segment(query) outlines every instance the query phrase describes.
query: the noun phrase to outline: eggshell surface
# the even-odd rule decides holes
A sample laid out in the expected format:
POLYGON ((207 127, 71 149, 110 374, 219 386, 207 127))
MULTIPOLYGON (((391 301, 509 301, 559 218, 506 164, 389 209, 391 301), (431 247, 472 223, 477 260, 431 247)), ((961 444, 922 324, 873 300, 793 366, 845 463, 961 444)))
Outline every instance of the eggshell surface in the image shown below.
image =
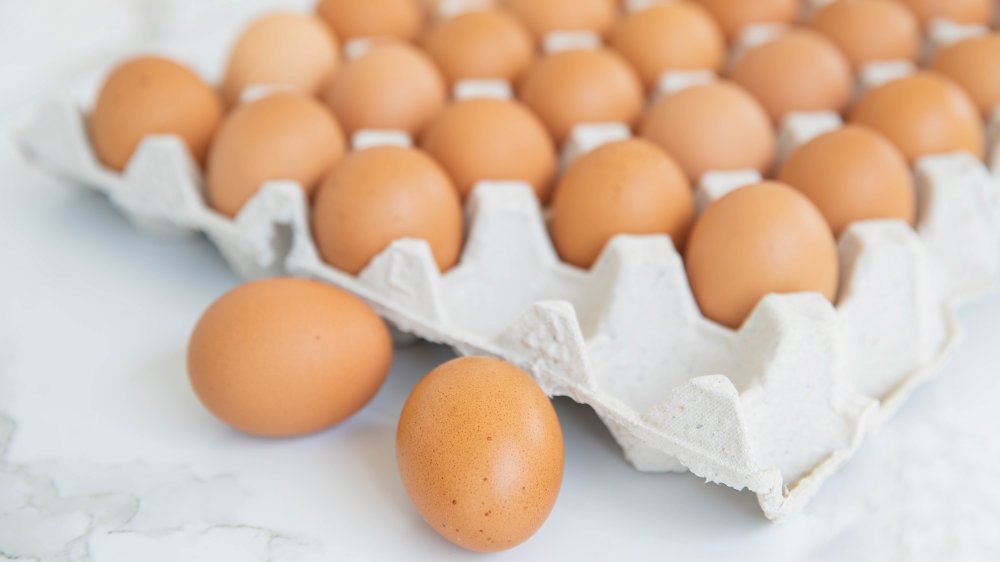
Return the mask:
POLYGON ((321 430, 343 421, 367 404, 380 388, 390 368, 393 350, 390 336, 382 320, 359 299, 341 290, 317 281, 289 278, 277 278, 251 282, 231 290, 210 306, 199 320, 191 336, 187 358, 189 376, 193 389, 204 406, 222 421, 238 430, 256 435, 275 437, 301 435, 321 430))
POLYGON ((438 116, 428 128, 421 142, 422 148, 438 161, 450 175, 463 199, 468 196, 476 182, 483 180, 514 180, 523 181, 531 185, 542 202, 548 201, 556 171, 556 147, 541 121, 523 105, 514 101, 486 98, 478 98, 454 103, 438 116))
POLYGON ((423 43, 426 51, 438 65, 447 81, 453 84, 459 80, 482 79, 498 79, 513 82, 525 72, 535 57, 535 40, 527 29, 517 18, 503 10, 484 10, 463 13, 441 21, 430 30, 423 43))
POLYGON ((273 85, 293 88, 312 95, 318 94, 333 74, 339 59, 337 39, 322 21, 310 15, 291 13, 277 13, 260 18, 249 25, 237 41, 230 56, 221 90, 228 104, 235 104, 244 88, 255 85, 273 85))
POLYGON ((677 1, 653 6, 629 15, 616 24, 608 38, 608 45, 623 55, 638 71, 647 87, 653 87, 663 73, 669 70, 720 70, 725 58, 725 38, 715 21, 703 7, 692 2, 677 1))
POLYGON ((925 25, 936 19, 948 20, 960 24, 978 24, 989 25, 992 21, 996 8, 993 0, 897 0, 911 9, 925 25))
POLYGON ((778 177, 780 181, 793 187, 808 197, 825 217, 837 237, 853 222, 872 219, 897 219, 912 225, 915 217, 916 193, 911 171, 905 158, 885 137, 869 129, 858 126, 848 126, 821 135, 792 152, 783 165, 778 177))
POLYGON ((720 81, 708 84, 693 86, 663 97, 648 112, 640 129, 641 135, 657 144, 675 158, 692 182, 698 182, 705 173, 711 171, 756 170, 765 176, 770 169, 776 153, 776 135, 767 113, 757 100, 741 87, 731 82, 720 81))
POLYGON ((447 91, 443 78, 431 59, 424 53, 409 45, 395 42, 376 44, 366 53, 342 65, 329 83, 323 98, 335 113, 349 135, 363 129, 401 130, 412 135, 417 135, 446 103, 447 91))
POLYGON ((105 80, 89 118, 89 133, 96 155, 101 162, 115 170, 123 170, 144 137, 151 135, 175 135, 181 138, 198 164, 203 164, 214 134, 223 116, 223 105, 215 91, 190 69, 169 59, 155 56, 144 56, 129 60, 115 67, 105 80))
POLYGON ((616 9, 613 3, 606 0, 503 0, 502 5, 509 9, 522 20, 539 40, 553 32, 569 32, 586 31, 604 35, 613 24, 616 9))
POLYGON ((846 107, 852 96, 854 85, 852 70, 846 58, 834 44, 819 33, 805 29, 796 29, 782 34, 771 40, 750 49, 737 59, 730 73, 730 78, 745 88, 759 100, 775 122, 780 122, 789 112, 828 111, 841 111, 846 107))
POLYGON ((709 206, 693 226, 685 258, 685 263, 692 290, 702 313, 708 318, 730 328, 738 328, 750 314, 759 301, 770 293, 817 292, 832 301, 836 297, 838 281, 838 261, 836 241, 823 216, 805 196, 792 188, 776 182, 765 182, 736 189, 709 206))
POLYGON ((982 159, 984 152, 984 129, 976 106, 965 92, 951 80, 936 72, 923 71, 888 82, 871 90, 862 96, 850 113, 850 121, 876 130, 893 142, 913 166, 923 156, 963 151, 982 159))
POLYGON ((420 514, 432 528, 452 543, 471 550, 488 552, 508 549, 528 539, 541 527, 554 505, 561 485, 564 455, 561 429, 554 409, 549 400, 527 373, 501 360, 483 357, 468 357, 451 361, 434 369, 414 388, 401 412, 396 439, 396 457, 403 484, 420 514))
POLYGON ((540 117, 556 140, 561 143, 569 134, 574 126, 583 123, 623 122, 632 126, 641 114, 644 103, 643 86, 637 74, 619 54, 606 49, 581 49, 561 52, 539 59, 528 72, 519 87, 519 98, 540 117))
POLYGON ((904 6, 892 0, 837 0, 819 9, 810 23, 810 27, 825 36, 837 45, 856 69, 867 63, 879 61, 916 60, 920 54, 921 44, 921 31, 919 22, 915 15, 904 6))
POLYGON ((709 10, 719 23, 726 35, 731 39, 736 38, 747 26, 755 24, 785 24, 793 22, 798 16, 801 8, 800 0, 697 0, 709 10))
POLYGON ((1000 34, 992 34, 968 38, 947 47, 938 52, 931 65, 933 69, 947 76, 960 85, 973 100, 984 117, 988 116, 995 108, 1000 107, 1000 34))
POLYGON ((424 17, 423 7, 418 0, 320 0, 317 5, 316 12, 333 30, 342 41, 347 41, 360 38, 390 37, 405 40, 414 40, 420 32, 424 17))
POLYGON ((206 195, 210 206, 227 216, 234 217, 267 180, 291 180, 299 183, 310 198, 321 180, 341 158, 345 150, 344 135, 336 119, 322 104, 306 94, 291 92, 276 92, 253 102, 238 107, 227 116, 212 147, 207 168, 206 195))
POLYGON ((552 206, 551 235, 559 255, 564 261, 583 268, 589 268, 599 256, 608 241, 618 234, 669 234, 677 248, 683 248, 694 212, 694 203, 691 187, 679 165, 656 145, 641 139, 630 139, 604 145, 581 157, 568 168, 556 189, 552 206))
POLYGON ((368 263, 394 241, 404 237, 427 240, 439 269, 445 271, 457 262, 461 251, 463 231, 461 203, 455 188, 444 170, 421 150, 395 146, 380 146, 349 154, 324 182, 317 194, 313 210, 313 233, 320 254, 327 263, 343 271, 353 274, 360 273, 368 263))

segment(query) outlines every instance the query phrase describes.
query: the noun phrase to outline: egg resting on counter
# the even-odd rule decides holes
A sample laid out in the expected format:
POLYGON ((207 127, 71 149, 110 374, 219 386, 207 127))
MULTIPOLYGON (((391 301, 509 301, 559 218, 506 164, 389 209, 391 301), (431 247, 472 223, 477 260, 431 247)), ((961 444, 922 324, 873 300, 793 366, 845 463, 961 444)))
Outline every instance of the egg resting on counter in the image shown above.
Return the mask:
POLYGON ((418 512, 435 531, 454 544, 471 550, 485 552, 505 550, 524 542, 542 526, 556 502, 562 479, 564 454, 561 427, 551 402, 528 374, 505 361, 484 357, 457 358, 434 369, 417 384, 404 405, 396 434, 396 456, 401 479, 418 512))
POLYGON ((89 119, 89 133, 97 157, 105 165, 117 171, 123 171, 144 137, 156 134, 177 136, 181 138, 199 165, 203 165, 213 136, 223 116, 223 105, 216 92, 189 68, 168 59, 156 56, 143 56, 128 60, 114 68, 104 81, 89 119))
POLYGON ((729 39, 735 39, 748 26, 756 24, 789 24, 796 20, 801 9, 800 0, 698 0, 698 2, 708 9, 719 23, 724 32, 729 39))
POLYGON ((893 0, 837 0, 819 9, 809 24, 811 28, 827 37, 840 48, 855 69, 872 62, 905 60, 916 61, 920 54, 922 37, 920 25, 915 15, 904 6, 893 0))
POLYGON ((255 435, 273 437, 295 436, 315 432, 337 424, 358 411, 374 397, 389 371, 393 353, 391 338, 382 320, 362 301, 346 292, 321 282, 294 278, 274 278, 247 283, 228 292, 211 305, 200 318, 190 338, 187 359, 190 381, 198 398, 211 413, 233 428, 255 435))
POLYGON ((583 123, 623 122, 633 126, 642 112, 644 101, 644 91, 638 75, 620 55, 608 49, 579 49, 559 52, 539 59, 526 74, 518 89, 520 99, 539 116, 559 144, 566 139, 574 126, 583 123))
POLYGON ((360 38, 387 37, 410 41, 416 39, 421 30, 425 16, 423 7, 418 0, 319 0, 315 11, 333 30, 339 39, 345 42, 360 38))
POLYGON ((854 82, 852 70, 846 58, 834 44, 818 32, 800 28, 787 31, 760 45, 751 48, 738 58, 730 72, 730 78, 753 94, 761 103, 775 122, 779 123, 788 113, 798 111, 840 111, 846 108, 853 94, 854 82))
POLYGON ((932 61, 931 68, 951 78, 965 90, 976 104, 984 118, 1000 105, 1000 34, 994 33, 986 35, 971 37, 958 42, 940 50, 932 61))
POLYGON ((520 102, 489 98, 477 98, 453 103, 434 119, 421 139, 421 147, 449 173, 463 199, 468 196, 476 182, 483 180, 514 180, 523 181, 531 185, 542 204, 548 201, 556 171, 556 148, 543 123, 520 102))
POLYGON ((678 250, 683 248, 694 212, 694 203, 691 187, 679 165, 659 147, 643 139, 629 139, 604 145, 579 158, 566 171, 554 192, 550 230, 554 245, 564 261, 582 268, 589 268, 596 261, 607 243, 617 234, 669 234, 678 250))
POLYGON ((655 5, 626 16, 615 25, 608 37, 608 45, 623 55, 637 70, 648 88, 654 87, 663 73, 670 70, 720 70, 725 59, 726 49, 725 38, 712 16, 701 6, 693 2, 678 1, 655 5))
POLYGON ((911 171, 907 161, 891 142, 873 130, 854 125, 850 125, 821 135, 793 151, 782 166, 778 179, 806 195, 824 216, 837 237, 853 222, 872 219, 897 219, 913 225, 916 211, 916 193, 911 171))
POLYGON ((731 82, 718 81, 713 83, 693 86, 663 97, 655 103, 646 115, 640 129, 641 135, 657 144, 678 161, 692 183, 698 182, 707 171, 756 170, 765 176, 770 170, 776 153, 776 136, 768 114, 755 98, 741 87, 731 82))
POLYGON ((267 180, 290 180, 298 182, 303 188, 307 197, 311 197, 318 184, 342 157, 345 150, 344 134, 334 116, 319 102, 306 94, 295 92, 276 92, 255 101, 236 107, 225 119, 212 146, 207 165, 206 194, 209 205, 224 215, 234 217, 267 180))
POLYGON ((515 17, 503 10, 468 11, 443 20, 432 27, 422 42, 426 52, 438 65, 447 81, 452 84, 461 80, 478 79, 495 79, 513 82, 523 74, 535 58, 535 40, 525 26, 515 17))
POLYGON ((739 328, 761 299, 772 293, 817 292, 832 301, 836 298, 838 283, 838 258, 836 241, 823 216, 806 197, 791 187, 775 182, 764 182, 736 189, 710 205, 695 223, 691 232, 685 256, 685 264, 692 291, 702 312, 707 318, 733 329, 739 328))
POLYGON ((425 240, 429 245, 434 258, 441 272, 450 269, 458 261, 463 241, 463 224, 461 204, 456 189, 443 169, 425 153, 416 149, 396 146, 380 146, 348 154, 319 188, 313 208, 313 234, 319 253, 325 261, 334 267, 350 274, 359 274, 369 262, 396 240, 405 237, 425 240))
POLYGON ((555 32, 577 32, 584 31, 604 35, 611 27, 616 17, 616 6, 608 0, 502 0, 501 5, 509 9, 526 24, 538 40, 542 40, 549 34, 555 32))
POLYGON ((851 111, 849 117, 850 121, 876 130, 892 141, 913 166, 923 156, 960 151, 964 151, 982 159, 984 154, 984 130, 978 110, 965 92, 951 80, 936 72, 923 71, 890 81, 871 90, 862 96, 851 111))
POLYGON ((310 15, 291 13, 274 13, 253 21, 242 33, 231 52, 222 86, 223 96, 228 104, 235 104, 245 88, 256 85, 279 86, 293 88, 312 95, 318 94, 333 74, 339 60, 339 47, 336 37, 322 21, 310 15))
POLYGON ((421 51, 407 44, 396 42, 383 42, 374 45, 365 53, 341 65, 326 89, 324 99, 340 120, 349 136, 362 129, 377 129, 400 130, 412 135, 417 135, 447 102, 447 90, 443 78, 431 59, 421 51))

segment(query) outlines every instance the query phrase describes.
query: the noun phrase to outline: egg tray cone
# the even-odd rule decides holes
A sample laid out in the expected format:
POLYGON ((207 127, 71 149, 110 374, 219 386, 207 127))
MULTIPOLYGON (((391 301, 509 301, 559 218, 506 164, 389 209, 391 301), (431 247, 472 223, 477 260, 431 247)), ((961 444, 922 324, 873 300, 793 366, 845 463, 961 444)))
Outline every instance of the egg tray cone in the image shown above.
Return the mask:
MULTIPOLYGON (((589 273, 560 262, 551 244, 542 213, 530 187, 512 182, 487 182, 476 187, 467 204, 468 234, 460 265, 441 275, 425 241, 396 240, 357 277, 331 268, 320 259, 311 237, 308 205, 297 183, 268 182, 233 221, 206 206, 199 172, 179 138, 154 136, 145 139, 122 175, 107 170, 95 158, 88 142, 83 113, 73 101, 54 101, 43 105, 20 137, 22 148, 44 167, 103 193, 139 228, 156 232, 208 235, 239 276, 253 278, 283 273, 320 279, 359 295, 400 330, 453 347, 458 353, 502 356, 530 371, 549 396, 567 396, 594 409, 621 446, 628 460, 641 471, 689 471, 707 480, 756 493, 765 515, 775 521, 799 511, 828 476, 849 459, 866 434, 897 409, 915 387, 932 375, 960 334, 954 311, 960 300, 991 290, 1000 283, 1000 194, 997 180, 973 157, 959 154, 925 158, 916 169, 920 206, 917 231, 897 221, 871 221, 854 224, 840 240, 841 288, 836 308, 818 294, 771 295, 762 300, 740 331, 728 330, 703 318, 692 295, 680 257, 666 236, 620 236, 612 241, 589 273)), ((719 195, 704 189, 698 196, 708 201, 719 195)))

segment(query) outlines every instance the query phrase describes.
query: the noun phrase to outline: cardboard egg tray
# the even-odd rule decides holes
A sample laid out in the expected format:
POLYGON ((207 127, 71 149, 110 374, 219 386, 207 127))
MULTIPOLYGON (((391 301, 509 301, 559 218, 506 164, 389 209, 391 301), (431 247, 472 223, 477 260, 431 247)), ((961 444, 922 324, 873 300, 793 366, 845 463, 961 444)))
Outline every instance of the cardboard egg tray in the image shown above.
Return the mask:
MULTIPOLYGON (((703 318, 692 295, 680 257, 667 236, 620 236, 611 242, 590 272, 560 262, 547 233, 544 215, 530 187, 513 182, 481 182, 467 201, 467 237, 460 265, 440 274, 425 241, 402 238, 386 249, 357 277, 331 268, 320 259, 311 237, 309 207, 298 184, 268 181, 233 221, 215 212, 203 200, 201 174, 180 140, 166 135, 146 138, 122 175, 97 162, 87 139, 85 111, 71 100, 44 103, 20 137, 25 151, 50 170, 103 193, 139 228, 158 232, 205 233, 240 277, 251 278, 285 273, 320 279, 357 294, 401 331, 453 347, 458 353, 498 355, 529 370, 547 393, 590 405, 605 423, 632 464, 641 471, 689 471, 709 481, 756 493, 766 517, 777 520, 799 511, 826 478, 851 457, 865 435, 893 413, 919 384, 929 377, 960 335, 954 311, 961 300, 994 289, 1000 282, 1000 184, 987 167, 969 155, 955 154, 924 158, 915 169, 919 206, 917 229, 890 220, 854 224, 840 240, 841 286, 836 307, 817 294, 771 295, 762 300, 739 331, 728 330, 703 318)), ((790 116, 780 131, 781 154, 841 123, 836 114, 802 114, 790 116)), ((564 150, 564 162, 629 132, 623 125, 598 124, 578 128, 564 150)), ((756 172, 709 173, 696 192, 700 209, 732 189, 758 180, 756 172)), ((664 93, 707 79, 704 72, 665 76, 664 93)), ((397 135, 369 131, 354 139, 355 146, 407 141, 397 135)), ((869 83, 899 71, 890 64, 867 73, 869 83)), ((1000 135, 1000 114, 990 132, 995 141, 1000 135)), ((991 162, 1000 163, 1000 150, 994 141, 991 162)))

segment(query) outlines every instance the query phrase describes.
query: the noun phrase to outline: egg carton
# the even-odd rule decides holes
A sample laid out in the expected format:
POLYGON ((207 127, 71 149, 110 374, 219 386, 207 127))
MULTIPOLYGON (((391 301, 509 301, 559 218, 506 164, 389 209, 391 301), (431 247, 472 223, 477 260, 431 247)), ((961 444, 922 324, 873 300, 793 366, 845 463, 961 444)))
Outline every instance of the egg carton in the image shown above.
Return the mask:
MULTIPOLYGON (((485 182, 475 188, 466 208, 469 230, 460 265, 441 275, 425 241, 403 239, 392 244, 356 277, 329 267, 320 260, 310 234, 308 205, 298 184, 269 181, 233 221, 215 212, 203 202, 200 173, 179 138, 146 138, 122 175, 106 169, 92 155, 81 110, 72 102, 53 102, 41 108, 21 139, 25 149, 46 167, 106 194, 131 221, 146 231, 207 234, 234 270, 246 279, 286 273, 324 280, 358 295, 402 331, 454 347, 459 353, 500 355, 530 371, 549 395, 565 395, 594 409, 620 443, 629 461, 642 471, 690 471, 710 481, 755 492, 767 517, 777 520, 799 510, 825 478, 849 458, 865 434, 896 408, 934 369, 960 334, 953 312, 959 299, 993 288, 999 280, 1000 219, 998 182, 978 160, 960 154, 926 158, 916 168, 921 208, 917 230, 892 221, 862 222, 851 227, 840 243, 842 282, 837 308, 815 293, 767 296, 739 331, 726 330, 702 317, 689 289, 681 258, 666 236, 619 236, 588 272, 559 261, 547 234, 545 220, 530 187, 512 182, 485 182)), ((697 197, 704 204, 756 176, 742 173, 704 182, 697 197)), ((816 126, 788 125, 817 134, 816 126)))
MULTIPOLYGON (((405 239, 394 242, 355 277, 323 263, 312 241, 308 204, 299 185, 282 181, 266 183, 233 220, 206 206, 201 174, 179 138, 155 135, 144 140, 122 174, 101 166, 90 147, 84 109, 73 99, 44 102, 19 138, 22 148, 44 167, 102 193, 140 230, 179 235, 206 234, 238 275, 247 279, 286 274, 320 279, 358 295, 401 331, 453 347, 459 354, 495 354, 526 368, 550 396, 566 396, 593 407, 637 470, 654 472, 691 472, 707 480, 756 493, 765 516, 775 521, 800 511, 824 481, 850 458, 866 434, 888 418, 918 385, 931 376, 961 333, 954 314, 959 302, 1000 285, 1000 183, 980 161, 962 154, 925 157, 915 169, 920 210, 916 229, 891 220, 855 223, 839 241, 842 282, 836 307, 818 294, 771 295, 762 300, 740 330, 729 330, 703 318, 692 295, 680 257, 667 236, 619 236, 610 243, 590 272, 561 263, 549 239, 544 214, 529 186, 513 182, 481 182, 466 202, 467 236, 460 264, 442 275, 425 241, 405 239)), ((834 114, 801 114, 787 118, 779 134, 781 155, 841 122, 834 114)), ((563 151, 564 164, 602 144, 630 135, 621 123, 578 127, 563 151)), ((731 190, 760 179, 756 172, 709 173, 695 193, 699 210, 731 190)), ((659 96, 712 79, 703 71, 664 76, 659 96)), ((408 144, 409 138, 389 132, 365 132, 352 139, 356 148, 386 143, 408 144)), ((466 83, 467 95, 509 95, 509 88, 466 83)), ((893 74, 877 68, 868 73, 868 86, 893 74)), ((1000 112, 992 121, 992 138, 1000 138, 1000 112)), ((991 162, 1000 163, 1000 148, 993 142, 991 162)))

